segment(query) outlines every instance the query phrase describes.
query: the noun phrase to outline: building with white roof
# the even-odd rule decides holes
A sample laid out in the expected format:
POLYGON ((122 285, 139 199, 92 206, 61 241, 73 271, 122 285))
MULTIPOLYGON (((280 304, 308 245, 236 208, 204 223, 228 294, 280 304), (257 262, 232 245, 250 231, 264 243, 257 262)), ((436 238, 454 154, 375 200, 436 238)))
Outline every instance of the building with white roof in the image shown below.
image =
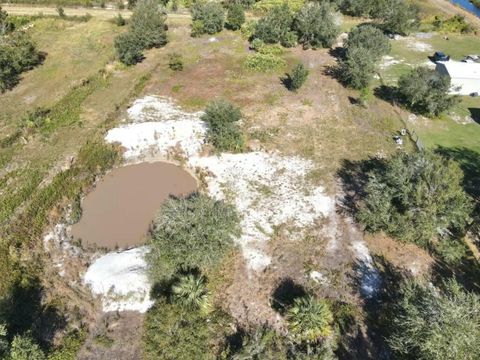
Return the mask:
POLYGON ((461 95, 470 95, 474 93, 480 94, 480 63, 468 62, 448 61, 446 62, 437 62, 436 71, 439 73, 450 77, 452 86, 451 93, 461 95))

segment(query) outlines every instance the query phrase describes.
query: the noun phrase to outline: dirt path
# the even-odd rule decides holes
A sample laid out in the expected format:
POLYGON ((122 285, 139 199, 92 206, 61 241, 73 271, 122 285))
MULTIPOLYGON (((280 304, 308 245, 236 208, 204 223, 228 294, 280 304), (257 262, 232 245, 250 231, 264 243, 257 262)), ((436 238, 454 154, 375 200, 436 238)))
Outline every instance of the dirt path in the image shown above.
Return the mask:
POLYGON ((473 25, 480 28, 480 18, 459 6, 454 5, 454 4, 447 0, 429 0, 429 2, 438 8, 446 14, 450 15, 454 15, 458 14, 464 16, 467 21, 473 25))
MULTIPOLYGON (((88 14, 94 17, 102 19, 110 19, 120 14, 125 18, 129 18, 132 13, 130 10, 109 9, 77 7, 64 7, 65 13, 68 16, 82 16, 88 14)), ((52 6, 41 6, 22 4, 6 4, 2 3, 0 6, 11 15, 36 15, 40 14, 47 15, 58 15, 56 7, 52 6)), ((171 18, 190 18, 189 14, 174 13, 176 14, 167 14, 171 18)))

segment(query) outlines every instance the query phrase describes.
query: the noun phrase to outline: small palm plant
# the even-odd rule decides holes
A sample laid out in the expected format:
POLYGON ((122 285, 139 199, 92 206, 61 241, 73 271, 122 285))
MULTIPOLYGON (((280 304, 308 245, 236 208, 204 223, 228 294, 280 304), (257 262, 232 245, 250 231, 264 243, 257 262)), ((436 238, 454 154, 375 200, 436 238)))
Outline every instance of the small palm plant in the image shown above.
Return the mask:
POLYGON ((200 310, 205 315, 212 311, 212 306, 209 298, 209 294, 206 286, 206 282, 204 277, 200 275, 188 274, 181 277, 176 284, 172 286, 172 292, 174 300, 178 303, 183 306, 200 310))
POLYGON ((294 340, 300 342, 304 341, 309 342, 315 342, 322 338, 328 337, 332 331, 331 324, 333 320, 333 315, 326 301, 317 299, 311 296, 296 298, 293 304, 287 313, 287 321, 290 332, 294 340))

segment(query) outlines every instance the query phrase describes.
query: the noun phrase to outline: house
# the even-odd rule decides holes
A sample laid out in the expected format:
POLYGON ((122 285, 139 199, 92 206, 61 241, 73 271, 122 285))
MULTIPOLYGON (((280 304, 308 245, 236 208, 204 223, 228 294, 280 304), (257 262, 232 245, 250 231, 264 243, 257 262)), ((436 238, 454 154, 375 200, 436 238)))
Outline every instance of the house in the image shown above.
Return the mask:
POLYGON ((443 75, 450 76, 452 87, 451 93, 461 95, 471 95, 475 93, 480 94, 480 63, 471 62, 473 63, 453 61, 446 62, 438 62, 436 65, 436 71, 443 75))

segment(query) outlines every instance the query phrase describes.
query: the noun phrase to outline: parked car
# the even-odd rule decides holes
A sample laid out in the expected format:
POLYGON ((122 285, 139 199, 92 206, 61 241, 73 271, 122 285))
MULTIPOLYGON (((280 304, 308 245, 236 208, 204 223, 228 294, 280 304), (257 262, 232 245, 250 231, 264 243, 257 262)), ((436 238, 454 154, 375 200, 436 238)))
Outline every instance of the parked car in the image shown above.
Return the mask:
POLYGON ((445 62, 450 60, 450 56, 447 56, 445 53, 441 52, 435 52, 433 56, 433 61, 436 62, 445 62))

